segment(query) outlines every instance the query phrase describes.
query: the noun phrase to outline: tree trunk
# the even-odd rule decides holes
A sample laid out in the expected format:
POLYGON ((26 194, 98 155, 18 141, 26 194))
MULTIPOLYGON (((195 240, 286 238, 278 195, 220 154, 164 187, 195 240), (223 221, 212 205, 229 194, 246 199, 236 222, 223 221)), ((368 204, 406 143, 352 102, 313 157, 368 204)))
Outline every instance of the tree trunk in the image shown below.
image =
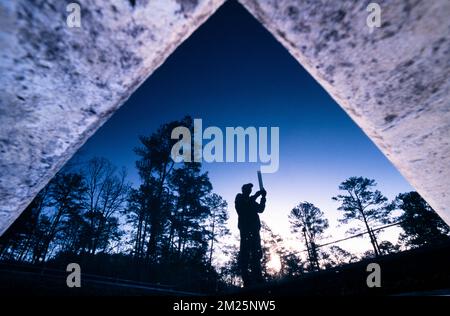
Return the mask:
POLYGON ((212 228, 211 234, 212 234, 210 250, 209 263, 210 268, 212 265, 212 261, 213 251, 215 235, 214 236, 215 230, 215 221, 213 217, 212 228))
POLYGON ((372 231, 369 226, 367 220, 363 211, 361 211, 365 225, 371 241, 375 253, 375 256, 379 257, 378 256, 380 255, 379 250, 377 246, 377 242, 375 236, 374 236, 372 231))

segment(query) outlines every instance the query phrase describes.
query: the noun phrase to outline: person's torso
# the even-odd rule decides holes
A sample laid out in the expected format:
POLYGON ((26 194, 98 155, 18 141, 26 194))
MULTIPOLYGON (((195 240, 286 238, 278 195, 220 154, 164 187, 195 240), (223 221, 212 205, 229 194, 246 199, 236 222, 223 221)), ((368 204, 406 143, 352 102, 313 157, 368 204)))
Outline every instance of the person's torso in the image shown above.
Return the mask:
POLYGON ((247 230, 252 231, 260 229, 260 221, 258 213, 258 203, 251 198, 243 196, 242 194, 237 194, 235 201, 235 207, 238 214, 238 228, 241 230, 247 230))

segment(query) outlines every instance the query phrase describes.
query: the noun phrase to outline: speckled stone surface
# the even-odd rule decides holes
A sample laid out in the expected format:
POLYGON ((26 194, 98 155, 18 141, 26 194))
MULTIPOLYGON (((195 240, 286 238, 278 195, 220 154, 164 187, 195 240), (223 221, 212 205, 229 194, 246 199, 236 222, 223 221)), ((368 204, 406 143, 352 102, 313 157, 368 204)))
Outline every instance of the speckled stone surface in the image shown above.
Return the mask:
POLYGON ((222 4, 222 0, 166 0, 102 1, 81 0, 81 28, 68 28, 66 24, 66 6, 70 1, 20 0, 16 1, 2 0, 0 4, 0 203, 0 235, 10 225, 38 192, 76 151, 127 99, 133 92, 168 56, 186 38, 222 4))
MULTIPOLYGON (((162 0, 104 1, 82 0, 82 29, 71 29, 66 26, 66 3, 62 1, 25 0, 9 1, 0 1, 0 235, 8 227, 38 192, 76 151, 127 99, 133 92, 169 55, 185 39, 221 5, 222 0, 162 0)), ((450 224, 450 106, 449 102, 450 72, 450 2, 446 0, 420 1, 393 0, 378 1, 382 9, 382 27, 370 33, 366 23, 368 1, 345 1, 241 0, 242 4, 270 30, 274 35, 347 112, 446 221, 450 224)))
MULTIPOLYGON (((345 1, 239 0, 249 11, 269 29, 272 33, 330 94, 364 131, 405 177, 432 206, 446 222, 450 224, 450 40, 450 0, 419 1, 415 0, 363 1, 345 1), (371 2, 377 2, 381 8, 381 27, 370 31, 366 23, 367 16, 366 7, 371 2)), ((355 147, 355 155, 359 154, 355 147)))

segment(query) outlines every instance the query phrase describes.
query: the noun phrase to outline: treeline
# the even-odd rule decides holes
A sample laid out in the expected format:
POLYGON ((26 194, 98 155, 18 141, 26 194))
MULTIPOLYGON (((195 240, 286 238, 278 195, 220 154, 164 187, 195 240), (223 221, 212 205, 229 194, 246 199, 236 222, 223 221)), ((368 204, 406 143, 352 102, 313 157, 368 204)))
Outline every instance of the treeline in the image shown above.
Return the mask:
POLYGON ((69 259, 83 262, 84 271, 91 269, 92 274, 118 270, 109 266, 116 264, 122 265, 123 269, 117 276, 128 277, 150 282, 159 282, 183 288, 195 289, 216 288, 220 285, 220 277, 213 265, 218 239, 229 233, 225 223, 228 219, 227 204, 220 196, 214 193, 207 173, 202 172, 200 163, 175 164, 171 158, 171 149, 175 141, 170 138, 172 128, 182 125, 193 128, 191 119, 187 117, 182 120, 162 125, 157 131, 148 137, 140 137, 141 146, 135 149, 138 158, 136 165, 141 181, 139 187, 134 188, 127 182, 125 171, 116 169, 107 159, 95 158, 77 168, 68 166, 53 178, 2 237, 0 244, 0 258, 4 261, 52 265, 59 263, 63 266, 69 259))
MULTIPOLYGON (((193 128, 192 118, 186 117, 181 120, 164 124, 150 136, 140 137, 140 146, 134 150, 138 157, 136 166, 140 179, 139 187, 132 187, 128 182, 125 170, 119 169, 103 158, 94 158, 83 164, 66 167, 54 177, 0 239, 0 261, 64 268, 70 262, 80 263, 84 272, 165 284, 182 289, 202 291, 217 291, 227 286, 240 284, 237 261, 238 251, 237 244, 225 244, 221 241, 230 233, 227 227, 228 213, 226 201, 214 192, 207 173, 203 172, 199 163, 174 163, 170 152, 176 140, 171 139, 171 131, 178 126, 193 128)), ((373 248, 362 257, 383 255, 410 247, 417 247, 449 240, 449 228, 423 199, 415 192, 400 194, 391 202, 378 191, 374 180, 353 176, 340 184, 341 194, 332 198, 340 204, 338 210, 342 212, 341 223, 355 222, 349 233, 368 235, 373 248), (379 240, 379 231, 375 227, 396 222, 404 229, 397 244, 379 240), (400 215, 394 216, 396 210, 401 210, 400 215)), ((295 277, 309 272, 357 261, 361 258, 335 245, 326 248, 318 246, 330 225, 322 211, 311 203, 303 202, 291 210, 289 217, 292 231, 304 246, 305 251, 291 249, 279 234, 274 233, 266 223, 262 224, 263 271, 266 279, 295 277)))
POLYGON ((331 198, 341 204, 338 208, 342 215, 338 222, 346 225, 351 221, 354 225, 346 232, 350 235, 357 237, 368 236, 371 244, 372 248, 359 257, 335 245, 328 247, 328 251, 318 247, 319 241, 323 239, 325 232, 329 227, 329 223, 322 211, 312 203, 302 202, 292 209, 289 216, 292 232, 303 242, 306 248, 306 257, 305 270, 312 271, 352 262, 369 257, 375 257, 400 251, 402 249, 408 249, 450 241, 450 228, 437 214, 423 198, 416 192, 400 193, 393 201, 389 201, 376 187, 375 180, 362 177, 351 177, 339 184, 339 190, 343 193, 331 198), (403 231, 400 235, 396 245, 387 240, 379 241, 379 235, 383 230, 376 227, 390 227, 392 226, 401 226, 403 231))

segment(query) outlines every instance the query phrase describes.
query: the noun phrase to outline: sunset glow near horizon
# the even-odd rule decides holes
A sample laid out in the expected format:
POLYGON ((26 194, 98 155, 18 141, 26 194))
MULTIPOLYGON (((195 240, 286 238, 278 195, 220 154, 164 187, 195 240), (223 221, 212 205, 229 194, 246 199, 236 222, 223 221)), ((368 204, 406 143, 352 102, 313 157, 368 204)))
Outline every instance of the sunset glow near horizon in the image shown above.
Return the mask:
MULTIPOLYGON (((414 190, 380 151, 324 90, 278 42, 247 12, 236 3, 232 2, 226 4, 177 49, 168 59, 134 94, 126 103, 80 150, 71 161, 85 161, 94 156, 106 157, 118 166, 126 166, 130 180, 136 187, 140 182, 134 165, 137 158, 132 149, 139 145, 138 135, 150 135, 163 123, 180 119, 186 115, 202 119, 205 126, 216 126, 225 131, 225 127, 267 127, 278 126, 280 134, 279 170, 274 173, 263 174, 264 185, 268 193, 266 211, 260 216, 276 234, 280 234, 290 247, 300 250, 305 248, 304 243, 291 233, 288 218, 289 211, 299 203, 305 201, 313 203, 324 212, 329 221, 330 227, 325 233, 326 238, 321 243, 346 237, 345 232, 352 224, 339 226, 338 220, 341 216, 338 202, 332 201, 332 197, 340 193, 338 187, 341 182, 352 176, 361 176, 377 180, 378 188, 391 201, 397 194, 414 190)), ((215 193, 220 195, 228 202, 230 215, 229 226, 234 235, 238 234, 234 198, 244 183, 252 182, 256 192, 258 186, 257 173, 261 163, 232 162, 228 163, 205 163, 202 168, 208 172, 215 193)), ((359 253, 372 249, 367 237, 348 240, 337 245, 351 252, 359 253)), ((380 234, 379 240, 389 240, 395 244, 400 228, 391 228, 380 234)), ((270 264, 276 270, 277 262, 270 264)))

